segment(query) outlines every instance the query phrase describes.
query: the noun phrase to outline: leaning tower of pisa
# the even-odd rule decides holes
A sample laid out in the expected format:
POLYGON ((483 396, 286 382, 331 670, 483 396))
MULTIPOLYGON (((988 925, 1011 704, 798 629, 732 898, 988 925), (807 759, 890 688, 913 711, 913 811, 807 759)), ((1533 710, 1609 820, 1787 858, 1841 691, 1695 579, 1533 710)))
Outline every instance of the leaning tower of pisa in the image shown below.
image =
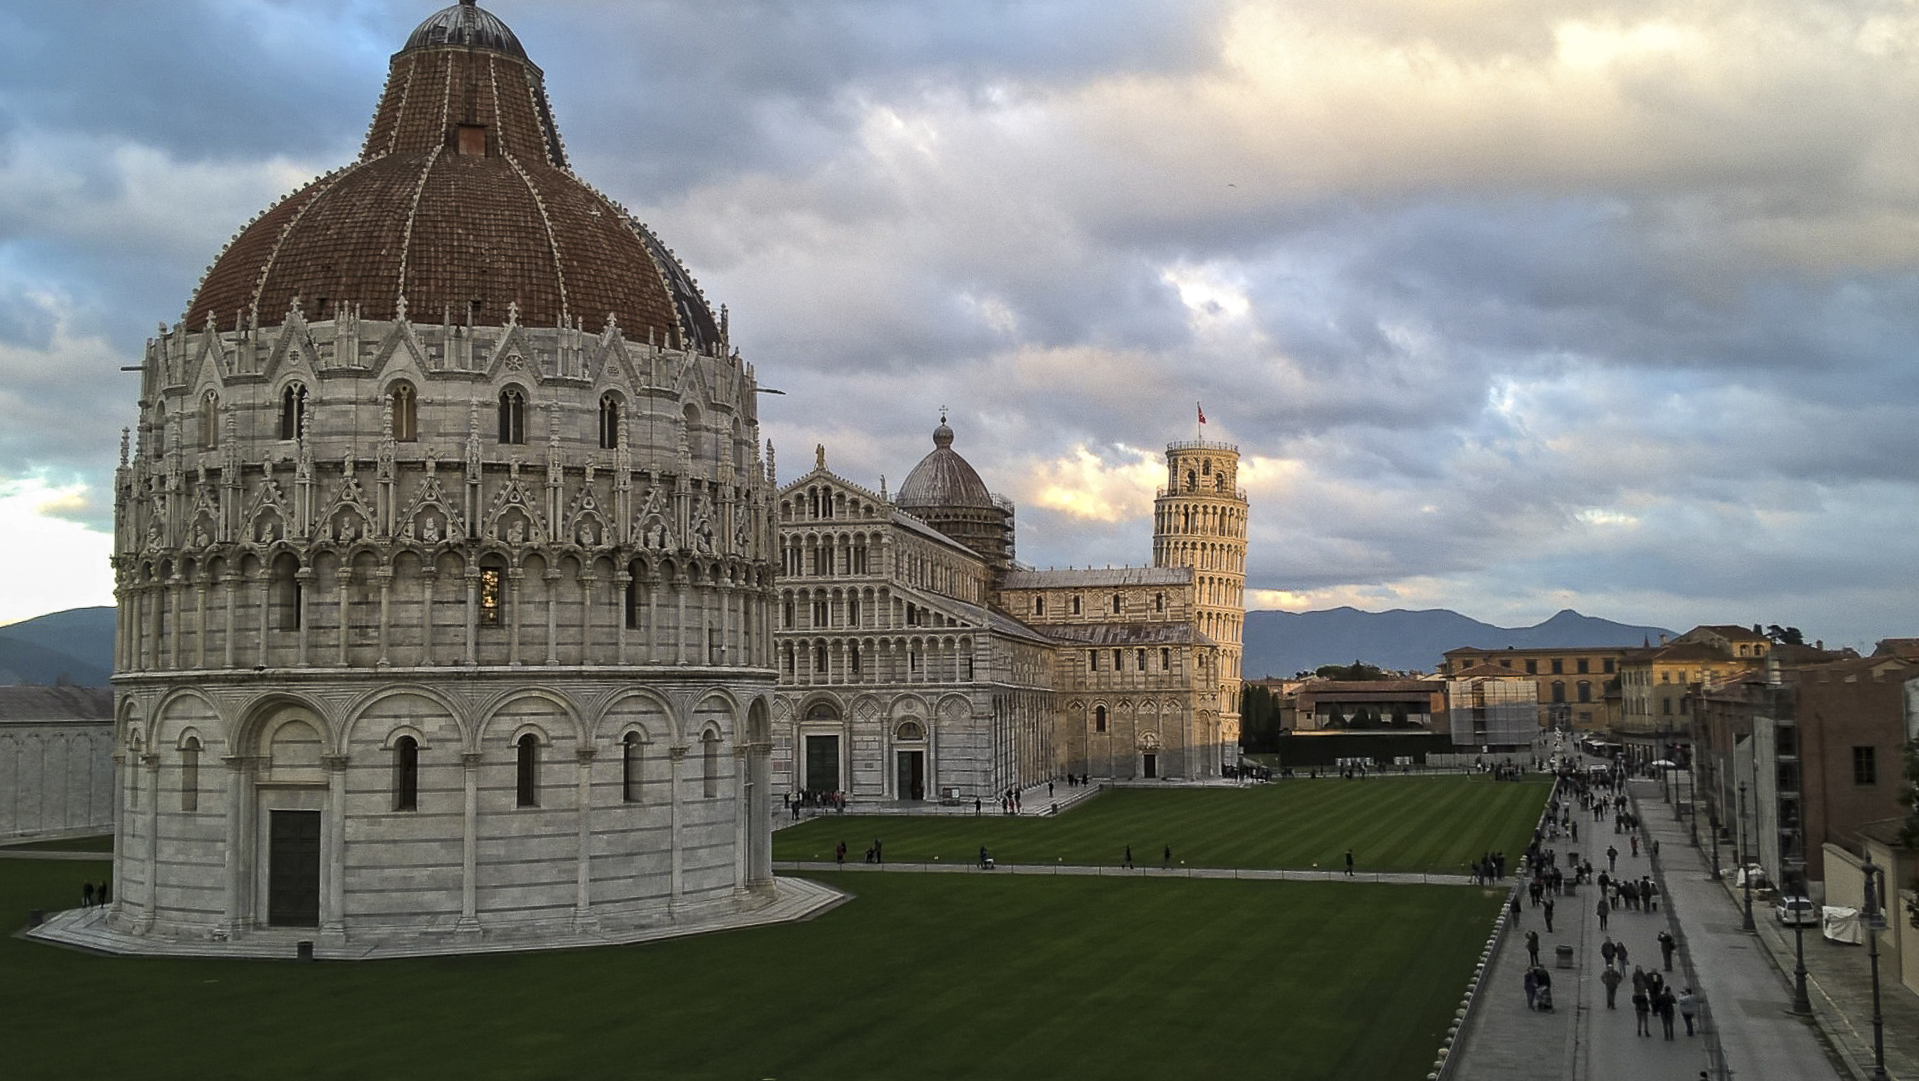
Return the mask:
POLYGON ((1190 566, 1195 574, 1196 619, 1199 629, 1219 645, 1218 727, 1221 762, 1236 763, 1240 728, 1239 714, 1248 502, 1244 491, 1235 484, 1240 449, 1234 444, 1209 441, 1172 442, 1167 448, 1168 478, 1155 500, 1154 564, 1163 567, 1190 566))

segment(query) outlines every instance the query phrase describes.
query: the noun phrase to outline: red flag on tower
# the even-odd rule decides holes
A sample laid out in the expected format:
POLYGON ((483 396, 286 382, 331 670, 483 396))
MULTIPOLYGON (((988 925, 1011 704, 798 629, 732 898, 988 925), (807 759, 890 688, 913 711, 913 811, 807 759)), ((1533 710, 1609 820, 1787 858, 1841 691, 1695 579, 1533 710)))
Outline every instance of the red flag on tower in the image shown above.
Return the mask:
POLYGON ((1198 423, 1204 425, 1207 421, 1203 409, 1200 403, 1196 403, 1196 407, 1198 415, 1198 423))

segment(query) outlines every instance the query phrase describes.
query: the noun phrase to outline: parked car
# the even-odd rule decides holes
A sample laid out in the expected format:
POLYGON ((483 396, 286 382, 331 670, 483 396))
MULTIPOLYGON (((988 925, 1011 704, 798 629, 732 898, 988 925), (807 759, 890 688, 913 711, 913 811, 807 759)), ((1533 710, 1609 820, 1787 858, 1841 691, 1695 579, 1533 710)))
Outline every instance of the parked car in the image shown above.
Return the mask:
POLYGON ((1789 926, 1796 925, 1818 925, 1820 921, 1819 909, 1810 899, 1803 896, 1787 896, 1780 899, 1777 905, 1777 916, 1781 924, 1789 926))

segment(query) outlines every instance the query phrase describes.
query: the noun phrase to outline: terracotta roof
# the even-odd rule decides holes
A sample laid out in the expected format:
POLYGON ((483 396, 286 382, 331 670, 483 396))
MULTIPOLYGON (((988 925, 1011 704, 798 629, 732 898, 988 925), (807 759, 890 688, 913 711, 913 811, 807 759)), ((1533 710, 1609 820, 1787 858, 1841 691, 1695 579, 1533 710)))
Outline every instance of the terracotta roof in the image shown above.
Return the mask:
POLYGON ((1003 577, 1001 585, 1002 590, 1064 588, 1096 588, 1187 585, 1193 580, 1194 570, 1190 567, 1121 567, 1105 568, 1029 570, 1010 572, 1003 577))
POLYGON ((360 159, 295 191, 244 228, 210 269, 184 314, 188 328, 278 323, 298 299, 308 318, 325 320, 349 306, 365 319, 394 320, 402 308, 415 321, 506 325, 516 304, 518 323, 549 328, 576 319, 597 332, 611 316, 629 340, 655 340, 667 346, 718 347, 719 327, 690 277, 653 235, 616 204, 571 174, 538 68, 525 59, 517 39, 491 15, 463 3, 431 16, 393 59, 360 159))

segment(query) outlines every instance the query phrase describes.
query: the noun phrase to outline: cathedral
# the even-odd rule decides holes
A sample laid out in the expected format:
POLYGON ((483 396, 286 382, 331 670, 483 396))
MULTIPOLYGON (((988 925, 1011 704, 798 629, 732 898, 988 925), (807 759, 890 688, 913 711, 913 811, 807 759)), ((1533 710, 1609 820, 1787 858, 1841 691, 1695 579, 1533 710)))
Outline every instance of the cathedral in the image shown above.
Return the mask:
POLYGON ((772 781, 786 798, 838 797, 857 803, 995 803, 1003 792, 1071 774, 1103 779, 1206 779, 1237 763, 1247 500, 1236 484, 1239 451, 1232 444, 1194 440, 1168 446, 1166 483, 1155 500, 1152 566, 1038 571, 1015 561, 1014 505, 991 491, 954 445, 957 435, 942 416, 928 452, 891 497, 831 472, 819 447, 813 470, 779 489, 776 511, 780 566, 775 639, 780 682, 773 706, 772 781))
POLYGON ((135 438, 123 439, 116 485, 116 846, 110 927, 125 935, 221 942, 296 936, 333 948, 429 936, 475 945, 664 926, 695 928, 771 905, 785 888, 770 872, 774 672, 775 490, 758 431, 756 376, 685 269, 648 228, 573 173, 537 67, 509 27, 468 0, 427 17, 394 55, 358 159, 305 185, 247 222, 207 271, 180 319, 147 345, 135 438))

